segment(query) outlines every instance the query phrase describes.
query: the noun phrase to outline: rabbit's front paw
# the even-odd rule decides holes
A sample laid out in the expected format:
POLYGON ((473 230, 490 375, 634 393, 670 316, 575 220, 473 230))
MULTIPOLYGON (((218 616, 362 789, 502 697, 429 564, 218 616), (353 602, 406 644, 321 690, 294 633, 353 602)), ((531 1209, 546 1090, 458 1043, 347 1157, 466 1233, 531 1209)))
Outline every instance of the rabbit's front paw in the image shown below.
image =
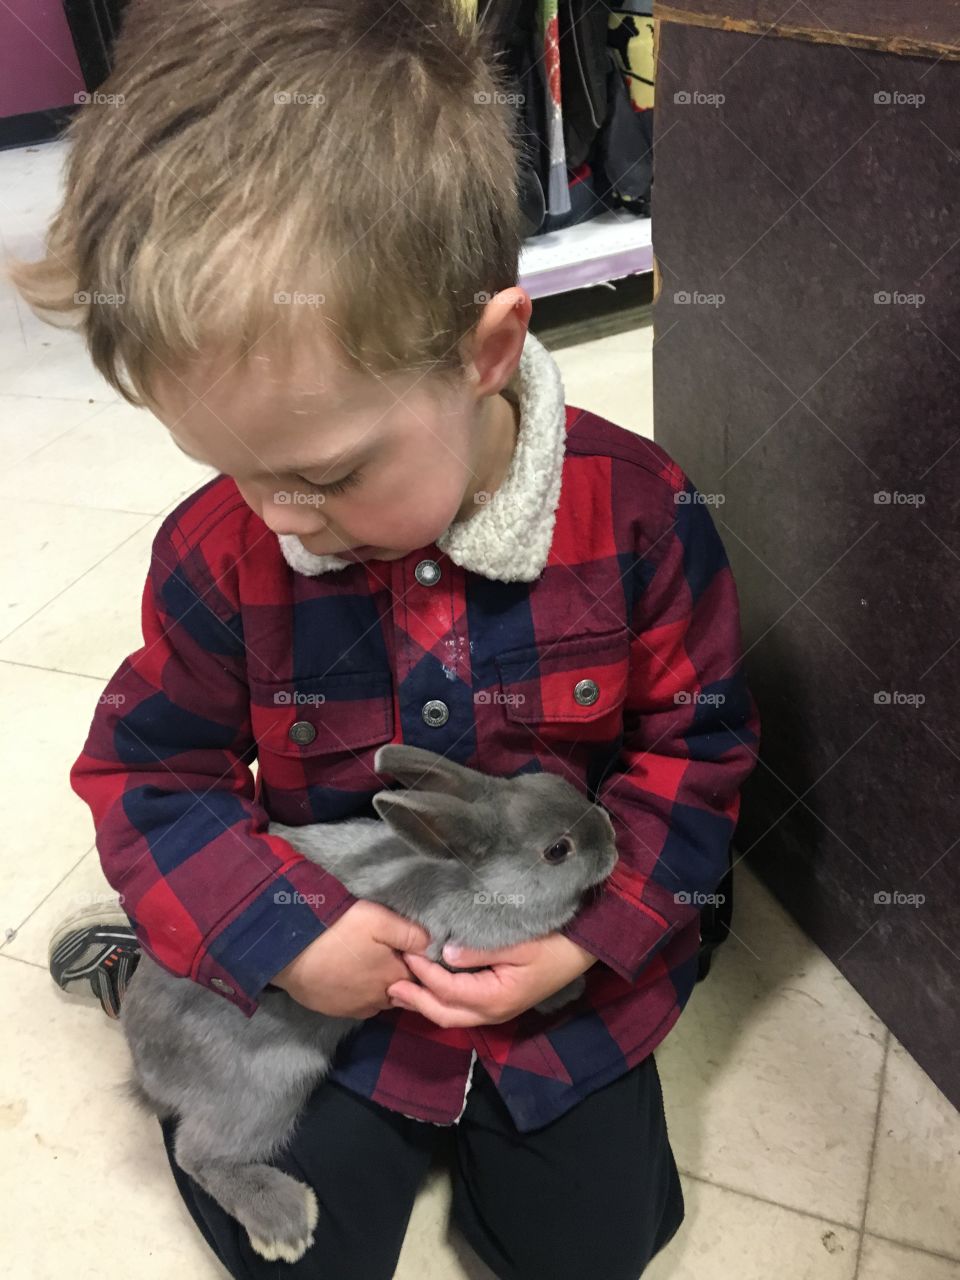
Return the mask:
POLYGON ((273 1207, 280 1210, 275 1221, 263 1235, 255 1234, 247 1223, 247 1233, 253 1250, 262 1257, 271 1261, 280 1260, 291 1263, 298 1261, 313 1243, 313 1232, 318 1220, 318 1202, 312 1189, 284 1175, 292 1185, 284 1188, 285 1193, 282 1202, 278 1201, 273 1207))
POLYGON ((583 994, 586 984, 584 976, 578 976, 573 981, 532 1007, 544 1014, 550 1013, 566 1005, 583 994))

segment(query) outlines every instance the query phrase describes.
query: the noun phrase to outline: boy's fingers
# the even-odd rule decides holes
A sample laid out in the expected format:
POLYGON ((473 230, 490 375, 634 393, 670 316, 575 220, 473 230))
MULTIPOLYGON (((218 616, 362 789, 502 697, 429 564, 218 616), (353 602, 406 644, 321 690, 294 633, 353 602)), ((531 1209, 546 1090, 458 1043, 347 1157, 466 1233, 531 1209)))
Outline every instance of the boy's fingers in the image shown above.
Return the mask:
POLYGON ((403 1003, 398 1007, 405 1007, 419 1013, 437 1025, 443 1027, 467 1027, 483 1025, 489 1020, 473 1009, 448 1005, 439 1000, 424 987, 419 987, 402 980, 391 985, 387 990, 387 995, 403 1003))
POLYGON ((379 932, 379 941, 401 952, 418 952, 424 950, 429 944, 430 938, 428 933, 422 927, 411 921, 406 920, 401 917, 387 922, 379 932))
POLYGON ((442 966, 415 953, 404 953, 404 959, 411 970, 431 992, 446 1004, 467 1007, 485 1002, 501 992, 502 984, 497 975, 489 969, 478 973, 451 973, 442 966))

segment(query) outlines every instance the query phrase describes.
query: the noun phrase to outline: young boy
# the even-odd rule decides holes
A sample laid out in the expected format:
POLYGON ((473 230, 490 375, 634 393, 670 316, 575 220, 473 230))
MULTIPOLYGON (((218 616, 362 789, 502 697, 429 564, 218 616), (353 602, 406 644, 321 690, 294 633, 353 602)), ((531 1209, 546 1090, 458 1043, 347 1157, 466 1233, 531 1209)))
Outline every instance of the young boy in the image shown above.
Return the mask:
MULTIPOLYGON (((375 23, 347 5, 232 3, 130 11, 104 101, 76 120, 66 192, 43 263, 14 269, 15 281, 35 307, 78 315, 96 367, 130 401, 150 407, 179 447, 220 473, 167 516, 156 536, 142 606, 143 644, 108 681, 70 783, 92 810, 102 867, 124 910, 62 925, 51 943, 51 968, 60 985, 89 980, 114 1017, 140 952, 254 1017, 260 992, 273 985, 314 1010, 366 1019, 311 1100, 289 1151, 276 1163, 314 1187, 322 1209, 311 1246, 285 1275, 391 1277, 417 1188, 444 1134, 455 1147, 453 1219, 501 1280, 634 1280, 678 1229, 684 1209, 653 1053, 679 1017, 696 980, 700 905, 726 871, 741 784, 754 765, 759 722, 742 674, 737 595, 721 542, 696 489, 659 446, 565 403, 557 365, 528 329, 532 304, 516 283, 520 238, 514 137, 494 59, 482 36, 440 3, 386 7, 375 23), (265 828, 371 814, 376 747, 409 741, 498 776, 545 768, 566 776, 612 815, 620 859, 612 876, 563 930, 520 947, 449 955, 462 974, 426 960, 423 928, 351 893, 265 828), (531 1007, 583 973, 585 995, 550 1016, 531 1007)), ((239 1227, 173 1161, 173 1122, 162 1133, 178 1189, 209 1245, 232 1276, 276 1276, 239 1227)))

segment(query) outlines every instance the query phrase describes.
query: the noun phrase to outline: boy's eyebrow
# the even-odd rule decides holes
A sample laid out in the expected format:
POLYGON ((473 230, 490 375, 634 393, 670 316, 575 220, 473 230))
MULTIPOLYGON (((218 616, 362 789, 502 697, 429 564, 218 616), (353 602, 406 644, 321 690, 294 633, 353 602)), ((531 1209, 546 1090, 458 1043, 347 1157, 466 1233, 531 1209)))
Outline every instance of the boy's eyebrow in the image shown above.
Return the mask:
MULTIPOLYGON (((364 441, 354 449, 307 463, 291 463, 264 472, 265 477, 280 473, 292 474, 309 470, 327 470, 352 462, 365 451, 367 442, 364 441)), ((176 438, 171 434, 171 439, 178 449, 186 456, 201 465, 211 465, 197 458, 182 446, 176 438)))

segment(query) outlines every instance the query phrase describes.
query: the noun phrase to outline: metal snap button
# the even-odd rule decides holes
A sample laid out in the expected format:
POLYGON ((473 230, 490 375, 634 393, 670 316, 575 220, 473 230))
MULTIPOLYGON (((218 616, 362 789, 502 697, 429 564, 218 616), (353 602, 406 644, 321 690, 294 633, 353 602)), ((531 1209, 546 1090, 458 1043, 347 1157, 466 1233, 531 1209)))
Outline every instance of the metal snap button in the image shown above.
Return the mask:
POLYGON ((432 727, 441 727, 449 720, 449 707, 441 700, 433 699, 424 704, 422 711, 422 717, 426 724, 432 727))
POLYGON ((439 565, 434 561, 429 559, 425 559, 418 563, 414 571, 415 577, 421 585, 435 585, 439 580, 441 575, 439 565))
POLYGON ((235 988, 221 979, 215 977, 211 979, 210 985, 216 988, 226 994, 235 994, 235 988))
POLYGON ((591 679, 582 679, 574 686, 574 698, 578 704, 586 706, 591 705, 596 702, 599 697, 600 690, 596 682, 591 679))
POLYGON ((297 721, 290 728, 288 732, 288 737, 294 742, 300 745, 307 745, 315 739, 317 731, 314 725, 308 721, 297 721))

